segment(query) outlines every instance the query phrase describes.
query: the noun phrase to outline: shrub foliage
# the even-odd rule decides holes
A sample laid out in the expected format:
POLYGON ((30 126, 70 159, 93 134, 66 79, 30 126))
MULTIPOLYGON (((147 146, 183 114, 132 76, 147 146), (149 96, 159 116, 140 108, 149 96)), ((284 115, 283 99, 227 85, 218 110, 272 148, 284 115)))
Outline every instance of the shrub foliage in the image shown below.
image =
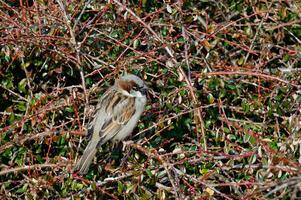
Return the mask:
POLYGON ((213 1, 207 0, 167 1, 139 0, 121 1, 64 1, 24 0, 16 1, 0 0, 0 165, 0 196, 10 199, 22 198, 26 199, 79 197, 111 199, 274 199, 300 198, 301 146, 301 52, 301 4, 297 1, 213 1), (145 80, 152 90, 149 95, 147 108, 133 134, 133 143, 124 146, 108 143, 102 146, 87 175, 80 176, 72 172, 72 167, 82 152, 86 144, 84 137, 87 123, 99 98, 108 87, 113 84, 115 78, 128 72, 136 74, 145 80))

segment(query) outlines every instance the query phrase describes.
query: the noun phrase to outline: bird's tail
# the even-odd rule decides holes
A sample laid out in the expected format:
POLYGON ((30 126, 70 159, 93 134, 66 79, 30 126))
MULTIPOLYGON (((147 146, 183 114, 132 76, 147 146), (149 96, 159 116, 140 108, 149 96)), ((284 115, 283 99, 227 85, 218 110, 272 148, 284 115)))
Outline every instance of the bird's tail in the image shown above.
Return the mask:
POLYGON ((92 161, 97 151, 97 147, 98 141, 92 140, 91 139, 87 146, 82 156, 78 162, 76 164, 74 168, 74 171, 79 171, 80 174, 86 174, 88 171, 92 161))

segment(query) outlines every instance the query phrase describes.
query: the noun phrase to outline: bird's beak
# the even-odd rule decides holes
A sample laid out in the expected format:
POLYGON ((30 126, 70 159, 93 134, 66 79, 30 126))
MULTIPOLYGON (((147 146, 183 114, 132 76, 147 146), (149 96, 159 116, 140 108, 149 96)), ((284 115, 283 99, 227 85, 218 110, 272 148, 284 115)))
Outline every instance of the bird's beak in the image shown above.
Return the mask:
POLYGON ((145 85, 144 87, 140 89, 140 91, 143 95, 147 95, 146 94, 149 90, 149 88, 145 85))

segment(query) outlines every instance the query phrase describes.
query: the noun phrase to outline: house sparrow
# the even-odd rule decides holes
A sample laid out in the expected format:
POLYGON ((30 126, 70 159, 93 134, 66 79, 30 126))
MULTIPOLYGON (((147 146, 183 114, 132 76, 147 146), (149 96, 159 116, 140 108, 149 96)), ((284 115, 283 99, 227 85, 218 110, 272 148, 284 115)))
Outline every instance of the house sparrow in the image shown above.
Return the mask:
POLYGON ((88 125, 87 138, 89 142, 81 158, 74 167, 74 171, 79 171, 80 174, 86 174, 93 159, 99 147, 106 142, 110 140, 118 142, 123 140, 131 134, 145 108, 147 87, 140 78, 132 74, 128 74, 115 81, 114 85, 108 89, 100 99, 93 116, 88 125))

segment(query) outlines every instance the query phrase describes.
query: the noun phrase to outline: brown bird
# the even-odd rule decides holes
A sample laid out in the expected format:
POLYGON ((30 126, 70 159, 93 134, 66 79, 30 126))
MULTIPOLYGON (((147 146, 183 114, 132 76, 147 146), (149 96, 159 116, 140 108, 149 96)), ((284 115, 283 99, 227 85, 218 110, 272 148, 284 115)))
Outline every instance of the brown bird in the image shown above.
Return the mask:
POLYGON ((88 125, 87 138, 89 142, 82 156, 75 166, 73 171, 79 171, 80 174, 86 174, 93 159, 99 147, 106 142, 110 140, 116 142, 121 141, 131 134, 145 108, 147 98, 146 97, 146 92, 148 88, 140 78, 132 74, 128 74, 116 80, 114 85, 108 89, 100 99, 95 111, 92 119, 88 125))

